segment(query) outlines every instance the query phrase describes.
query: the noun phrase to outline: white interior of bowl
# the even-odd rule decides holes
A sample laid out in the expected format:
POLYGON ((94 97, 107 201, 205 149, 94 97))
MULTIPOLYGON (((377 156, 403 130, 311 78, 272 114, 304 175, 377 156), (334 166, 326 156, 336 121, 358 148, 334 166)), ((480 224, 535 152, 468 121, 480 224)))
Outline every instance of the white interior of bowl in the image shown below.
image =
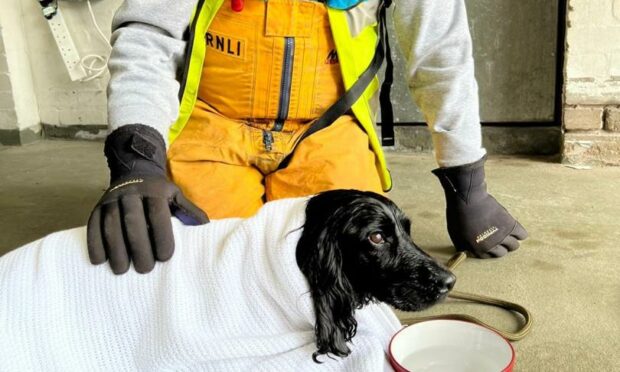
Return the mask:
POLYGON ((390 347, 390 352, 393 358, 403 367, 412 372, 501 372, 512 362, 514 351, 508 341, 493 331, 473 323, 454 320, 433 320, 419 323, 406 327, 394 337, 390 347))

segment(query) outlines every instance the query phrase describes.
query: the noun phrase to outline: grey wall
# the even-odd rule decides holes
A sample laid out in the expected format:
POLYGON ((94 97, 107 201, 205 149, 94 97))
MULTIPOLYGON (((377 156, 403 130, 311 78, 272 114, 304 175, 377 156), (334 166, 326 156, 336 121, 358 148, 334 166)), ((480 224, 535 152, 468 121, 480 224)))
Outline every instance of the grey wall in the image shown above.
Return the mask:
MULTIPOLYGON (((470 25, 474 47, 474 57, 476 64, 476 75, 480 89, 482 122, 549 122, 554 120, 554 112, 556 89, 556 59, 558 11, 558 0, 466 0, 470 25)), ((393 97, 403 97, 395 102, 395 113, 398 122, 424 122, 423 117, 412 102, 402 74, 402 57, 394 55, 398 71, 393 97)))
MULTIPOLYGON (((554 119, 555 82, 558 0, 466 0, 474 44, 474 57, 476 61, 476 75, 480 86, 482 122, 548 122, 554 119)), ((1 124, 5 129, 28 128, 40 122, 47 125, 45 131, 78 129, 77 136, 84 131, 78 128, 99 128, 107 122, 105 103, 105 89, 107 78, 88 83, 70 82, 36 0, 4 0, 10 3, 0 15, 0 19, 15 29, 23 27, 29 32, 11 33, 11 43, 23 39, 18 55, 27 56, 26 63, 13 63, 24 71, 31 71, 28 84, 20 82, 20 92, 25 92, 24 86, 32 86, 31 98, 18 99, 14 102, 22 104, 23 126, 1 124)), ((61 4, 78 48, 82 54, 107 54, 106 48, 96 36, 84 2, 62 2, 61 4)), ((395 113, 398 122, 424 122, 424 118, 416 108, 402 77, 402 60, 396 55, 397 74, 393 97, 397 98, 395 113)), ((109 32, 112 15, 121 0, 92 1, 98 20, 105 34, 109 32)), ((7 91, 7 84, 1 83, 0 88, 7 91)))

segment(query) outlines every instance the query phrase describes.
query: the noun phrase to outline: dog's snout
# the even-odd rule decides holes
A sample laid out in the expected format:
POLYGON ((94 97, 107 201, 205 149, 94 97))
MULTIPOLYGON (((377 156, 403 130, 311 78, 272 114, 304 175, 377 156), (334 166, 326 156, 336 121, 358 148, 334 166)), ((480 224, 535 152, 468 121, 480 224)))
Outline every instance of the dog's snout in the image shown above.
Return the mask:
POLYGON ((441 281, 441 285, 440 292, 443 294, 448 292, 453 289, 454 286, 456 281, 456 276, 449 272, 446 272, 441 281))

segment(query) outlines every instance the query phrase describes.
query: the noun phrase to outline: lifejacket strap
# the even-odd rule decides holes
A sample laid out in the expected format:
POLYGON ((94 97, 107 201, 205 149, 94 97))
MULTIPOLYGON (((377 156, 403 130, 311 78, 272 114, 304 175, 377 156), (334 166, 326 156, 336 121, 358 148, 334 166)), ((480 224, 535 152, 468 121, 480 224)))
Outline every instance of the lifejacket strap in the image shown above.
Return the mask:
MULTIPOLYGON (((319 117, 299 139, 291 151, 283 160, 279 165, 278 170, 283 169, 287 167, 299 143, 312 134, 331 125, 336 120, 347 112, 358 101, 377 74, 388 52, 388 64, 386 72, 386 81, 387 79, 387 72, 391 72, 388 83, 384 82, 382 86, 391 90, 393 65, 391 59, 389 44, 387 40, 387 28, 386 13, 387 9, 391 4, 392 0, 383 0, 378 11, 379 29, 379 38, 373 59, 368 67, 351 87, 338 100, 319 117)), ((383 98, 382 99, 382 118, 386 118, 391 123, 393 123, 393 116, 391 103, 388 110, 383 108, 383 98)), ((388 103, 390 95, 389 91, 385 96, 388 103)), ((391 137, 393 142, 393 124, 391 127, 391 137)), ((384 98, 384 92, 380 96, 384 98)))

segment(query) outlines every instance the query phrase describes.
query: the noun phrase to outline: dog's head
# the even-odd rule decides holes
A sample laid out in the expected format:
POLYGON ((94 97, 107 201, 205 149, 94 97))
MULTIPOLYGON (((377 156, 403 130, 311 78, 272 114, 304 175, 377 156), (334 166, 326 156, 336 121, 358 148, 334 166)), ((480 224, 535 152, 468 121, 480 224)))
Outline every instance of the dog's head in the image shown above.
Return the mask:
POLYGON ((388 199, 375 193, 352 190, 337 190, 321 193, 309 200, 306 209, 306 223, 297 247, 297 263, 309 282, 316 314, 316 324, 315 328, 317 349, 313 356, 314 360, 320 355, 330 353, 337 356, 346 356, 351 352, 346 344, 355 335, 357 324, 354 317, 355 310, 372 301, 383 301, 403 311, 415 311, 424 309, 445 298, 455 282, 455 276, 416 246, 411 237, 411 222, 398 207, 388 199))

